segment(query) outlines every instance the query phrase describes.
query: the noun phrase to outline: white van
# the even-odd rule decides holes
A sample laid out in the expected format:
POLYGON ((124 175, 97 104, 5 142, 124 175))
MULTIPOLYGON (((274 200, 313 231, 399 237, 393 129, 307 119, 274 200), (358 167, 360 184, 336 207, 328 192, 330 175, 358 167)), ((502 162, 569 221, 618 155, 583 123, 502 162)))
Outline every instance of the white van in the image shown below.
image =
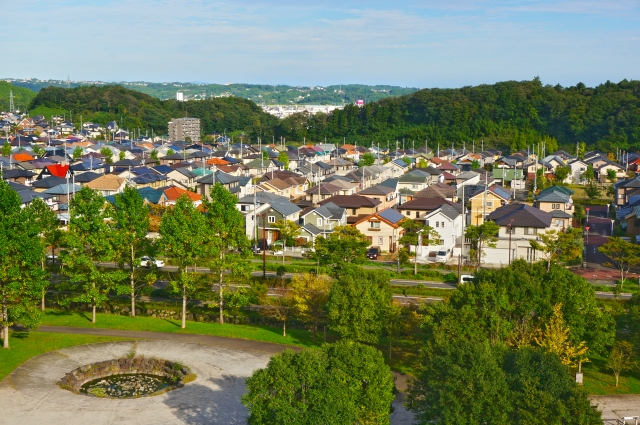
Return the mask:
POLYGON ((442 250, 441 251, 437 251, 435 259, 436 262, 446 263, 451 256, 451 252, 448 248, 446 251, 442 250))

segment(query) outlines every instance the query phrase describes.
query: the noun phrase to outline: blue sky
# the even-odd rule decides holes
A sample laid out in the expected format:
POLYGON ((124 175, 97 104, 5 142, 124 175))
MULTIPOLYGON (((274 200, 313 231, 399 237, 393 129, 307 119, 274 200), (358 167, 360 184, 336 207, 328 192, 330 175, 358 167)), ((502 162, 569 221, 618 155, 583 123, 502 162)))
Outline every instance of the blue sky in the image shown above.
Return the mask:
POLYGON ((316 85, 347 83, 384 84, 418 87, 456 87, 508 80, 524 80, 539 76, 545 84, 573 85, 579 81, 593 86, 607 80, 640 79, 640 1, 451 0, 443 1, 370 1, 328 0, 313 3, 288 0, 185 1, 127 0, 1 1, 3 16, 0 32, 4 52, 0 64, 0 77, 26 77, 65 79, 115 81, 186 81, 316 85))

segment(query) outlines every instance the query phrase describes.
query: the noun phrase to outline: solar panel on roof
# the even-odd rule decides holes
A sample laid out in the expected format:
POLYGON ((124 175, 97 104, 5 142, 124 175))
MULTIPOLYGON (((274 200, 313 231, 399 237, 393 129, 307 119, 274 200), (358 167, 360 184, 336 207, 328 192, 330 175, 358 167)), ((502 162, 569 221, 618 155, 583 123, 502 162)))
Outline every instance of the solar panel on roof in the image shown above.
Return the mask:
POLYGON ((494 188, 495 193, 504 198, 507 199, 510 197, 509 193, 502 189, 498 188, 494 188))
POLYGON ((400 213, 397 211, 393 209, 387 209, 377 214, 379 215, 379 216, 392 223, 395 223, 401 220, 404 216, 400 213))

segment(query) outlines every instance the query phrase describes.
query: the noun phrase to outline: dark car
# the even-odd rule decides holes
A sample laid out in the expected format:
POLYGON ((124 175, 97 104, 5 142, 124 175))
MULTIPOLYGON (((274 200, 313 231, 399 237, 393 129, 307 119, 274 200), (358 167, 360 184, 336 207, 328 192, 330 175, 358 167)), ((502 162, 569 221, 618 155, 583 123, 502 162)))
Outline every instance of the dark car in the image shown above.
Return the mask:
POLYGON ((380 254, 380 252, 379 248, 370 248, 367 252, 367 258, 374 260, 378 260, 377 259, 380 254))
POLYGON ((252 249, 253 254, 260 254, 262 251, 260 247, 258 246, 252 246, 251 251, 252 249))

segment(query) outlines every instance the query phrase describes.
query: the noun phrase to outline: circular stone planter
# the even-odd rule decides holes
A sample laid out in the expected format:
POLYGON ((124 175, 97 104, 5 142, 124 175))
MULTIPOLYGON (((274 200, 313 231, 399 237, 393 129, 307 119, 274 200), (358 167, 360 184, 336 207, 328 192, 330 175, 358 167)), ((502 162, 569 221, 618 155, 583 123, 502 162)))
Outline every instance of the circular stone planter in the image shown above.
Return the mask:
POLYGON ((134 398, 144 396, 158 395, 175 389, 184 387, 185 383, 192 382, 196 377, 189 368, 179 363, 160 359, 139 357, 131 358, 127 357, 93 363, 81 366, 67 373, 56 385, 77 394, 109 398, 134 398), (96 380, 106 379, 102 382, 105 386, 109 386, 108 378, 121 375, 141 375, 154 376, 162 379, 167 385, 162 385, 160 389, 151 391, 146 387, 138 389, 137 388, 119 391, 89 391, 82 386, 96 380))

